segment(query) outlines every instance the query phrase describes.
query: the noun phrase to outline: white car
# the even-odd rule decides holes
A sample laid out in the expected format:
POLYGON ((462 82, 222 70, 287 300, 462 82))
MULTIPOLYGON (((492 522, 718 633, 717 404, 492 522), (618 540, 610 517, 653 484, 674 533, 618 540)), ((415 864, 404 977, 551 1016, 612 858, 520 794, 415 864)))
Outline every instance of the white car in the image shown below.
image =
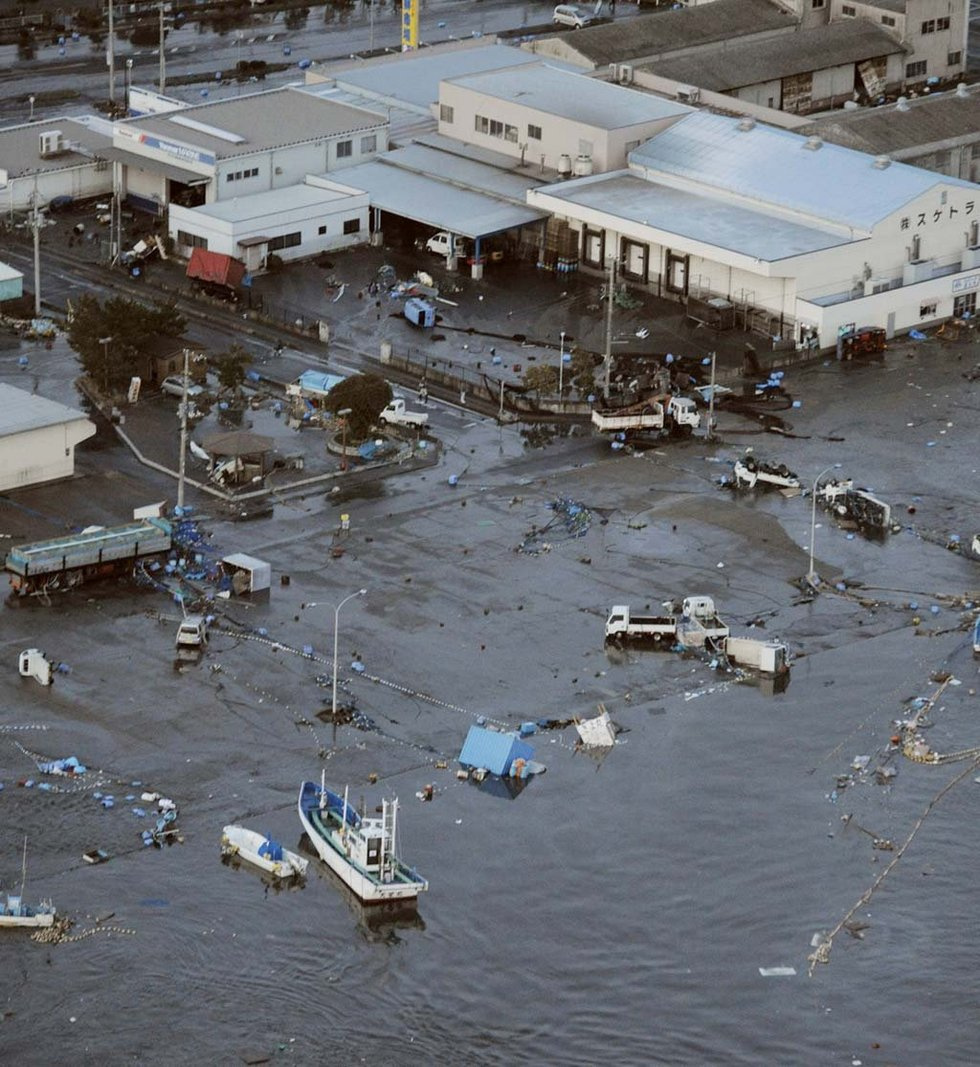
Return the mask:
MULTIPOLYGON (((183 398, 184 392, 184 379, 182 375, 172 375, 167 377, 161 382, 160 387, 161 391, 172 396, 183 398)), ((205 393, 205 389, 201 386, 188 380, 187 389, 187 397, 199 397, 205 393)))
POLYGON ((561 4, 555 7, 553 14, 553 21, 555 25, 565 25, 576 29, 593 24, 596 20, 594 15, 574 5, 561 4))

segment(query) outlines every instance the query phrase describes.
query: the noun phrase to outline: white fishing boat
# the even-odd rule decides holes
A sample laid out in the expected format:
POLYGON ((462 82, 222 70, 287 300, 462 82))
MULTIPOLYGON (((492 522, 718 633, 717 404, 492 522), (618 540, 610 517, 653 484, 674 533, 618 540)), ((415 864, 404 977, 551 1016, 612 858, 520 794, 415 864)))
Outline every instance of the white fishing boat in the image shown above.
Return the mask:
POLYGON ((241 858, 278 878, 303 877, 308 867, 308 860, 284 848, 281 844, 267 836, 237 825, 228 825, 223 828, 221 843, 221 855, 241 858))
POLYGON ((341 796, 314 782, 306 781, 301 786, 298 803, 300 820, 313 846, 320 857, 363 903, 369 904, 393 901, 411 901, 428 888, 428 882, 398 858, 396 843, 398 800, 383 802, 381 818, 362 817, 349 803, 347 789, 341 796))
POLYGON ((25 837, 22 865, 22 873, 21 886, 19 894, 8 893, 5 901, 0 901, 0 928, 28 928, 49 927, 53 925, 55 918, 55 909, 50 902, 43 902, 35 907, 31 907, 23 902, 23 895, 26 878, 26 860, 27 840, 25 837))

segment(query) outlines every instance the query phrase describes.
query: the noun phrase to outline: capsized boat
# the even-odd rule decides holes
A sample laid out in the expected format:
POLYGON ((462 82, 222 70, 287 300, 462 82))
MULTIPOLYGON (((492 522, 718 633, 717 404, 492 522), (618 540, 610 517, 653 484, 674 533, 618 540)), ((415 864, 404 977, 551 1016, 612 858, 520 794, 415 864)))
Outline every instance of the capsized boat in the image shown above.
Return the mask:
POLYGON ((300 820, 317 854, 365 904, 393 901, 415 900, 419 893, 428 889, 428 881, 398 858, 396 846, 397 801, 384 801, 380 818, 363 817, 349 804, 347 789, 341 796, 314 782, 304 781, 301 786, 298 802, 300 820))
POLYGON ((302 877, 308 868, 308 860, 284 848, 281 844, 270 837, 237 825, 228 825, 223 828, 221 844, 222 855, 239 857, 279 878, 302 877))

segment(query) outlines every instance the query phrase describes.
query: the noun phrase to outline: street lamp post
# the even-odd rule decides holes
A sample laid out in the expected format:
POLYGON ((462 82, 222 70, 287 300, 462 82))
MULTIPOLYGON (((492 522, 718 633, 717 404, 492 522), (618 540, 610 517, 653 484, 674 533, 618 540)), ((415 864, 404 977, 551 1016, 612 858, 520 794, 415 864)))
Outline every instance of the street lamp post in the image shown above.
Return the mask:
POLYGON ((816 525, 816 513, 817 487, 821 478, 830 471, 840 469, 843 464, 837 463, 827 467, 816 476, 813 482, 811 497, 811 523, 809 553, 809 566, 806 578, 810 585, 815 587, 817 576, 814 569, 814 545, 816 525))
POLYGON ((337 411, 337 416, 343 420, 342 425, 342 455, 340 468, 343 472, 347 470, 347 440, 348 418, 351 413, 352 409, 348 408, 344 408, 337 411))
POLYGON ((362 588, 344 598, 336 607, 334 613, 334 638, 332 684, 332 721, 336 723, 337 701, 338 659, 339 617, 340 609, 350 600, 366 594, 367 590, 362 588))
POLYGON ((563 410, 563 380, 565 353, 564 349, 566 332, 563 329, 560 333, 559 377, 559 406, 563 410))
POLYGON ((29 122, 34 122, 34 114, 35 96, 31 95, 27 98, 30 106, 29 122))
POLYGON ((98 339, 98 343, 103 346, 103 383, 105 396, 107 399, 109 394, 108 381, 108 346, 113 342, 113 337, 109 336, 98 339))
POLYGON ((124 89, 125 93, 124 101, 125 113, 128 118, 129 113, 130 97, 132 79, 133 59, 127 57, 125 65, 125 85, 124 89))

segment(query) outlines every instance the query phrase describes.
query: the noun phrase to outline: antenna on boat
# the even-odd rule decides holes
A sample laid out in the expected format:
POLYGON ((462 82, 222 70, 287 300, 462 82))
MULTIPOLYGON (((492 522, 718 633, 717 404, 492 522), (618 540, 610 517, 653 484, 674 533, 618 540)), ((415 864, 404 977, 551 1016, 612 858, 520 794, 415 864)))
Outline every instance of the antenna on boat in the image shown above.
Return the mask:
POLYGON ((347 826, 348 804, 348 799, 349 785, 345 785, 342 820, 342 833, 346 838, 347 826))
POLYGON ((320 810, 322 811, 326 805, 325 774, 325 768, 321 768, 321 785, 319 803, 320 810))

